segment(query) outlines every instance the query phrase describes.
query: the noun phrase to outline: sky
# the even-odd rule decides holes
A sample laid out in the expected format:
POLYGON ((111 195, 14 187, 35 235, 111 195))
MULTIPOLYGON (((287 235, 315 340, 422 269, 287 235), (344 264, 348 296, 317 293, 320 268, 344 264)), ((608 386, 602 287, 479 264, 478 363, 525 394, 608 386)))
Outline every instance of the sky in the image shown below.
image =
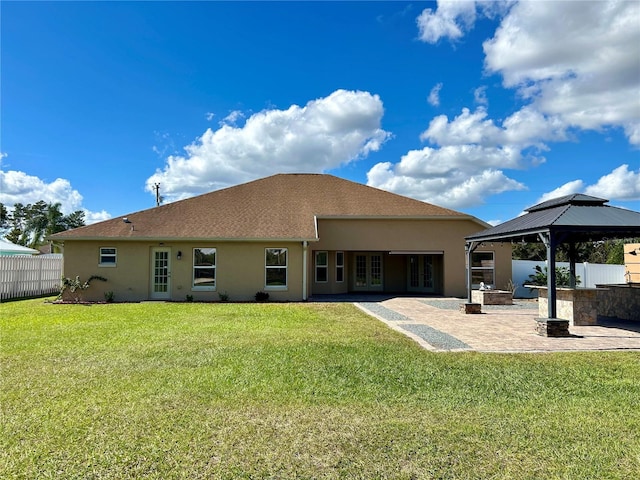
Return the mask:
POLYGON ((469 214, 491 224, 507 221, 531 206, 557 196, 581 193, 607 199, 611 205, 640 211, 640 2, 561 1, 315 2, 18 2, 0 1, 0 202, 9 207, 17 203, 60 202, 64 214, 83 209, 88 224, 154 207, 156 183, 165 203, 281 173, 326 173, 469 214))

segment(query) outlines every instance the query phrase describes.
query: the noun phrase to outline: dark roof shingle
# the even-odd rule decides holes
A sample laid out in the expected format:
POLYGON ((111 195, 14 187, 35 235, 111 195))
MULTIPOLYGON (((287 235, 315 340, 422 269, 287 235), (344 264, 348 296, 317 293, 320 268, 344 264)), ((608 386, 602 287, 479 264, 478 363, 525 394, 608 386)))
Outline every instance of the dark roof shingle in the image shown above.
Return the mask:
POLYGON ((147 238, 224 239, 316 239, 315 217, 455 217, 475 219, 465 214, 325 174, 278 174, 272 176, 142 211, 125 215, 130 223, 125 223, 121 217, 63 232, 50 236, 54 240, 114 238, 143 239, 147 238))

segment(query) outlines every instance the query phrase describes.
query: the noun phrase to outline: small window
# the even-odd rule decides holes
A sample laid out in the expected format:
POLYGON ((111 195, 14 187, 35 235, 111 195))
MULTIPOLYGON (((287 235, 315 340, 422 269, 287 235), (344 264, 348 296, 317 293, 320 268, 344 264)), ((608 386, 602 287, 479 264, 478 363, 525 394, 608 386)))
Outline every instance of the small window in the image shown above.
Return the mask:
POLYGON ((481 282, 488 286, 492 286, 495 285, 494 267, 494 252, 474 252, 471 257, 472 267, 471 265, 472 286, 478 288, 481 282))
POLYGON ((112 247, 101 247, 100 250, 99 266, 111 266, 115 267, 117 258, 117 249, 112 247))
POLYGON ((336 282, 340 283, 344 281, 344 252, 340 251, 336 252, 336 282))
POLYGON ((211 291, 215 290, 216 284, 216 248, 193 248, 193 279, 192 290, 206 290, 211 291))
POLYGON ((315 252, 315 281, 319 283, 324 283, 328 281, 328 252, 324 251, 315 252))
POLYGON ((265 287, 273 289, 286 289, 287 285, 287 248, 267 248, 265 251, 265 287))

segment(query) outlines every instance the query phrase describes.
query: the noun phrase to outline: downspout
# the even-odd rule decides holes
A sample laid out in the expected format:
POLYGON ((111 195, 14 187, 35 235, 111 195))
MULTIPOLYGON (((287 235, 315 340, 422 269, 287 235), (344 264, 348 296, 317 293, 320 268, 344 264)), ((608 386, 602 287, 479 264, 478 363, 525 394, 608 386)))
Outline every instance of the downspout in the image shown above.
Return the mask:
POLYGON ((307 293, 307 279, 308 275, 307 268, 308 246, 308 243, 305 239, 303 242, 303 252, 302 271, 303 269, 302 275, 302 279, 303 301, 307 301, 308 296, 307 293))

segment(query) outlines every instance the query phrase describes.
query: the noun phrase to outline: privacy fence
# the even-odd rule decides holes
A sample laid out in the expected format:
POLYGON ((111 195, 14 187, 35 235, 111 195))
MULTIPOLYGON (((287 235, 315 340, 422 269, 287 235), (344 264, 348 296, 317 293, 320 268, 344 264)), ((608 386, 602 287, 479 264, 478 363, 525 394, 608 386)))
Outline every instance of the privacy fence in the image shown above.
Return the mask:
MULTIPOLYGON (((596 285, 607 284, 622 284, 626 283, 625 276, 625 265, 594 264, 585 262, 576 264, 576 274, 580 280, 579 287, 588 288, 595 288, 596 285)), ((522 286, 528 283, 530 275, 534 274, 536 265, 544 269, 547 265, 545 261, 512 260, 512 281, 518 287, 513 296, 517 298, 530 298, 537 297, 537 292, 532 291, 522 286)), ((556 266, 569 268, 569 262, 556 262, 556 266)))
POLYGON ((32 297, 59 293, 63 267, 63 258, 61 254, 52 254, 50 255, 28 256, 0 256, 0 300, 16 298, 32 297))

